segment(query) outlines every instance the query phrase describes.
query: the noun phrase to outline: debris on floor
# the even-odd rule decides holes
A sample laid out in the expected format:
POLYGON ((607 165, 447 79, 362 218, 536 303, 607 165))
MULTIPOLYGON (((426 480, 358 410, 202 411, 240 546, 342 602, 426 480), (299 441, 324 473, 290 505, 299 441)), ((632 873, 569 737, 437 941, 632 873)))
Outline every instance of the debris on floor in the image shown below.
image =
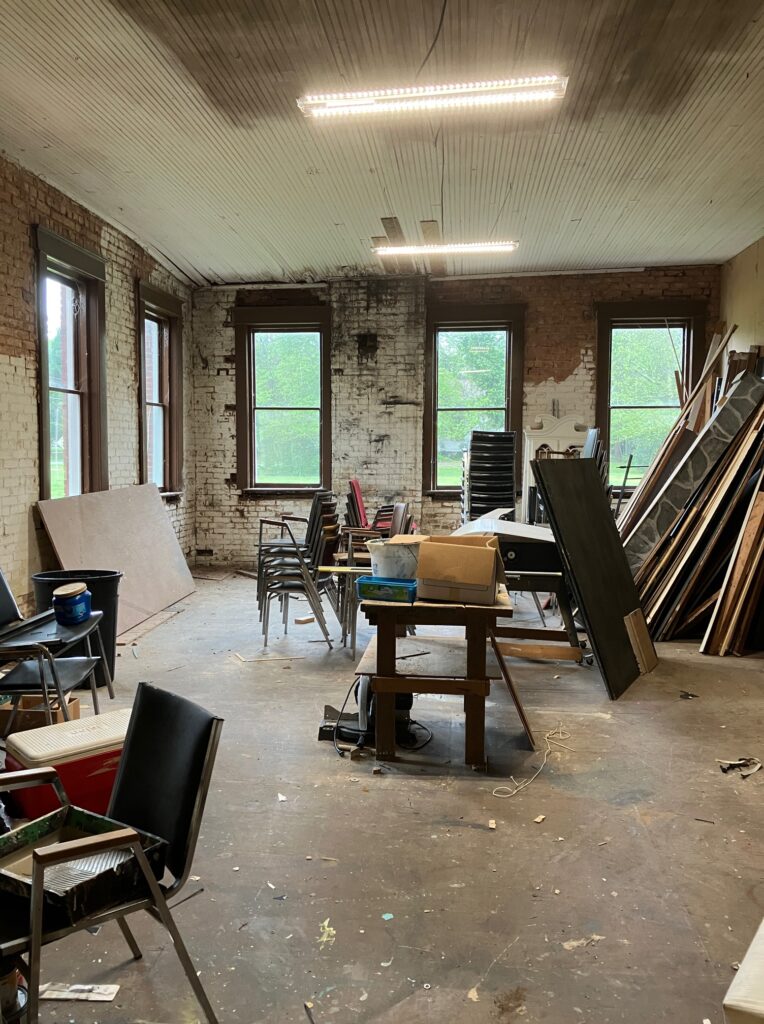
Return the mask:
POLYGON ((681 699, 689 700, 694 699, 698 699, 699 695, 686 690, 681 690, 679 695, 681 699))
POLYGON ((40 998, 44 1000, 77 1001, 109 1002, 113 1001, 120 989, 120 985, 68 984, 51 982, 40 985, 40 998))
POLYGON ((717 759, 721 771, 726 774, 733 771, 738 771, 741 777, 746 778, 756 772, 762 767, 762 763, 759 758, 747 756, 739 758, 736 760, 729 760, 717 759))

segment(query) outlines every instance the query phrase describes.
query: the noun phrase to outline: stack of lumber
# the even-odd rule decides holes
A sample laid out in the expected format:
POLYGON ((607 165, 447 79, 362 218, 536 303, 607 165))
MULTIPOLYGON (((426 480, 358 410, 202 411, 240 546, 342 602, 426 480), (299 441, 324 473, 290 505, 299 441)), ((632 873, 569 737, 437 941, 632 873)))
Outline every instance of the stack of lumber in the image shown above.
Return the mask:
POLYGON ((689 394, 676 423, 618 524, 652 637, 658 641, 687 636, 700 639, 702 653, 723 655, 764 648, 764 617, 761 598, 764 587, 764 383, 761 379, 761 350, 725 353, 734 327, 722 338, 714 338, 701 378, 689 394))

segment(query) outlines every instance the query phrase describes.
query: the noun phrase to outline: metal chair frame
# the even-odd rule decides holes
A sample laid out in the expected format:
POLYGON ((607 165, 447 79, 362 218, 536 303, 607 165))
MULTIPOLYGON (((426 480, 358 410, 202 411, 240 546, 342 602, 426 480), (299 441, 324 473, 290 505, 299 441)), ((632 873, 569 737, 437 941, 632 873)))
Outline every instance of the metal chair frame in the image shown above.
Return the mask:
MULTIPOLYGON (((145 911, 166 928, 187 978, 209 1024, 219 1024, 168 905, 168 899, 177 894, 188 880, 198 837, 223 723, 221 719, 213 719, 210 735, 189 829, 182 874, 165 887, 156 880, 143 851, 137 833, 129 827, 101 836, 74 840, 47 850, 43 848, 33 852, 33 868, 29 934, 0 945, 0 958, 28 956, 29 999, 25 1024, 38 1024, 41 948, 78 931, 97 928, 115 919, 135 960, 141 959, 142 953, 126 919, 130 914, 145 911), (132 850, 151 894, 88 916, 65 928, 45 933, 43 929, 43 901, 45 868, 100 852, 126 849, 132 850)), ((63 805, 70 803, 54 768, 41 768, 0 776, 0 786, 7 791, 29 788, 46 783, 53 785, 63 805)))

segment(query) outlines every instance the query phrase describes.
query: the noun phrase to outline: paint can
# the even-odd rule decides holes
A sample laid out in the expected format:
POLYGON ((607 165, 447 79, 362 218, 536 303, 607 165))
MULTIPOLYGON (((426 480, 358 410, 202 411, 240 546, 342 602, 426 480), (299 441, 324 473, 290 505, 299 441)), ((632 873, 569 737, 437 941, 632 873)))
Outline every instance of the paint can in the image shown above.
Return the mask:
POLYGON ((416 578, 420 544, 422 539, 417 536, 404 536, 390 540, 376 539, 365 542, 371 557, 372 575, 393 579, 399 579, 410 580, 416 578))
POLYGON ((73 626, 87 621, 91 614, 91 594, 85 582, 72 582, 56 588, 53 592, 53 607, 56 620, 61 626, 73 626))

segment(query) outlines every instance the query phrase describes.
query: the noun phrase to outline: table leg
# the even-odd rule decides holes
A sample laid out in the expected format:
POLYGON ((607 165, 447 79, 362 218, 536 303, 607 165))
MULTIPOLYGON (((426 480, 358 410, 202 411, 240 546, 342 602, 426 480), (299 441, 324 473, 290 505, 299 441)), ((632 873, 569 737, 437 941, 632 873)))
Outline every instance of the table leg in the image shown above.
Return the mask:
MULTIPOLYGON (((377 760, 389 760, 395 758, 395 693, 375 693, 375 743, 377 760)), ((377 629, 377 675, 390 678, 395 675, 396 657, 396 624, 394 615, 385 610, 379 614, 377 629)))
POLYGON ((465 763, 482 767, 485 763, 485 699, 482 695, 468 694, 465 698, 465 763))
MULTIPOLYGON (((465 763, 480 766, 485 765, 485 697, 468 693, 465 697, 465 763)), ((467 657, 467 678, 471 680, 487 679, 486 662, 487 627, 483 615, 468 618, 466 625, 467 657)))

